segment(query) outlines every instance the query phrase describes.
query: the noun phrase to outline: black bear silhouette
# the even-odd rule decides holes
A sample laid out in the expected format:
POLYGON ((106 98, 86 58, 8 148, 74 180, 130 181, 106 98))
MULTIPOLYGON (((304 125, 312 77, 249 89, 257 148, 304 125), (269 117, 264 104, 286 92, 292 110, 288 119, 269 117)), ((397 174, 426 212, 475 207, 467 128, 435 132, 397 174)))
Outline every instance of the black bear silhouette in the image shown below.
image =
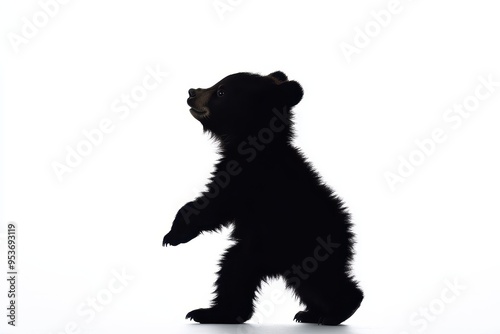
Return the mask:
POLYGON ((221 158, 218 162, 205 192, 198 198, 182 207, 177 214, 170 231, 163 239, 164 246, 189 242, 203 231, 215 231, 229 224, 234 226, 230 237, 237 242, 224 253, 220 265, 214 299, 210 308, 193 310, 186 317, 201 323, 241 323, 250 319, 254 311, 254 299, 262 281, 272 277, 282 277, 307 309, 296 314, 295 321, 337 326, 351 316, 360 305, 364 295, 351 273, 350 267, 353 256, 354 235, 351 230, 350 216, 342 201, 323 182, 298 149, 292 145, 293 133, 293 114, 291 109, 302 100, 303 88, 295 81, 289 81, 285 73, 278 71, 265 76, 249 73, 237 73, 228 76, 208 89, 190 89, 187 102, 191 113, 219 142, 221 158))

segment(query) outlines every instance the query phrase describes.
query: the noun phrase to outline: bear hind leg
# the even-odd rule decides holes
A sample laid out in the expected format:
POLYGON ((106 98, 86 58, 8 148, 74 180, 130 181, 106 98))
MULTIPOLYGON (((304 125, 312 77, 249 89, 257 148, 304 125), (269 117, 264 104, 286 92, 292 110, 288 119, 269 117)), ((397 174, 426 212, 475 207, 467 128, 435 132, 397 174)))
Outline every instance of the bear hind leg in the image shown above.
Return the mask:
POLYGON ((227 250, 221 261, 220 268, 216 282, 215 296, 211 307, 194 310, 187 314, 186 318, 193 320, 200 323, 212 323, 233 324, 242 323, 250 319, 254 312, 254 306, 253 304, 256 292, 260 286, 262 278, 259 273, 255 260, 251 258, 240 244, 236 244, 227 250))
POLYGON ((326 325, 338 325, 352 316, 359 307, 363 299, 363 293, 354 281, 348 278, 344 278, 341 282, 333 283, 329 283, 329 286, 325 286, 316 282, 302 281, 300 285, 294 288, 301 301, 306 306, 306 310, 298 312, 293 319, 298 322, 319 324, 326 325))

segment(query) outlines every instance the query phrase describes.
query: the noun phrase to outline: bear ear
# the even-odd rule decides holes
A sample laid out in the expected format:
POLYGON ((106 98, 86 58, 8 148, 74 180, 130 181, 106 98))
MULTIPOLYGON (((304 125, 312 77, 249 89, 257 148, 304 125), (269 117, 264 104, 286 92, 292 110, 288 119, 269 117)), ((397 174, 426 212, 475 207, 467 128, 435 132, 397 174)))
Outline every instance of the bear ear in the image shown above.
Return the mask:
POLYGON ((303 90, 299 83, 295 81, 287 81, 278 85, 284 99, 285 104, 289 107, 292 107, 298 104, 301 100, 303 96, 303 90))
POLYGON ((280 71, 276 71, 268 75, 268 76, 273 77, 273 78, 283 82, 288 80, 288 77, 284 73, 280 71))

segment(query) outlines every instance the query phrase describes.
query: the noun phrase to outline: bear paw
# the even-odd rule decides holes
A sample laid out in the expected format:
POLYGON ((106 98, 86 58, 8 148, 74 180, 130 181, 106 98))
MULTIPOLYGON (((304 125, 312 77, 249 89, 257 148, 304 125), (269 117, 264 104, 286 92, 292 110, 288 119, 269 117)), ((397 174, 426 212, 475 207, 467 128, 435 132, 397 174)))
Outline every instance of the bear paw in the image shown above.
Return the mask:
POLYGON ((348 314, 328 315, 320 314, 315 312, 309 311, 299 311, 294 318, 295 321, 301 323, 311 323, 321 325, 337 326, 350 317, 354 312, 348 314))
POLYGON ((192 230, 192 231, 189 230, 182 233, 175 231, 171 231, 164 236, 162 243, 163 246, 172 245, 172 246, 176 246, 182 243, 186 243, 193 239, 200 234, 200 233, 201 232, 192 230))
POLYGON ((204 324, 240 324, 248 320, 241 316, 236 315, 232 312, 219 309, 211 308, 201 308, 192 311, 187 314, 185 318, 204 324))
POLYGON ((321 324, 321 322, 322 318, 320 314, 310 311, 300 311, 294 316, 294 321, 301 323, 308 323, 321 324))

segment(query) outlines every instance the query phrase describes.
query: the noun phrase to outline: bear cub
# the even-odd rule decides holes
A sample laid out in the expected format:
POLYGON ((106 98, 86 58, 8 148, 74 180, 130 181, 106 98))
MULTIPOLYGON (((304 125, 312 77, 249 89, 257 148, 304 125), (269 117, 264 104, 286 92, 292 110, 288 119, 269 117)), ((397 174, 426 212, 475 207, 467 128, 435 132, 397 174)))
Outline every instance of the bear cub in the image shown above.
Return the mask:
POLYGON ((164 236, 163 245, 176 245, 190 241, 204 231, 218 231, 222 226, 232 225, 231 239, 236 243, 227 249, 221 260, 211 308, 201 308, 189 312, 186 317, 200 323, 242 323, 250 319, 254 311, 254 300, 262 282, 270 278, 283 278, 288 288, 292 289, 306 309, 297 313, 294 321, 327 325, 338 325, 350 317, 360 305, 364 295, 351 273, 354 239, 349 214, 341 199, 324 183, 300 151, 293 144, 293 117, 292 108, 300 102, 303 96, 303 88, 295 81, 290 81, 283 72, 278 71, 265 76, 249 73, 238 73, 227 76, 210 88, 189 89, 187 102, 191 115, 219 142, 221 155, 205 191, 196 199, 186 204, 178 211, 170 231, 164 236))

